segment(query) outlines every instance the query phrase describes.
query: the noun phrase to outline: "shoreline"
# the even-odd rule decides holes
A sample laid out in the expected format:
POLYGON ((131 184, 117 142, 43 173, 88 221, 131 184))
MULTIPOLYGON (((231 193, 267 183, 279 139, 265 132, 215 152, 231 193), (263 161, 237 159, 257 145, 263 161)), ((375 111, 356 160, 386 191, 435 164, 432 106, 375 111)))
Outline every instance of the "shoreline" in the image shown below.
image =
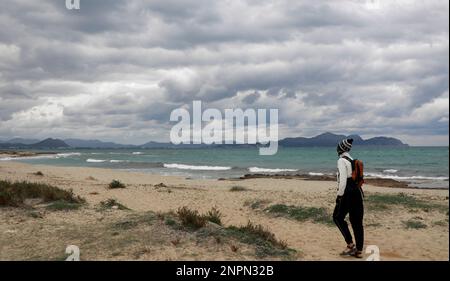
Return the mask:
MULTIPOLYGON (((300 174, 289 173, 285 174, 281 173, 248 173, 238 177, 226 177, 228 178, 220 177, 216 179, 220 181, 239 181, 259 178, 282 179, 293 179, 309 181, 327 181, 336 182, 336 177, 329 175, 322 175, 300 174)), ((366 177, 365 180, 366 184, 384 187, 411 189, 447 190, 450 188, 448 187, 435 187, 411 186, 412 182, 380 177, 366 177)), ((8 159, 4 161, 13 161, 20 158, 29 159, 35 157, 51 156, 59 154, 59 152, 33 151, 0 150, 0 159, 8 159)), ((62 167, 85 167, 83 166, 65 166, 51 165, 49 166, 62 167)), ((119 168, 118 168, 118 170, 124 170, 119 168)))
MULTIPOLYGON (((30 209, 10 208, 1 208, 0 219, 6 223, 0 224, 0 244, 3 248, 0 252, 0 260, 19 259, 34 259, 43 260, 54 259, 64 254, 65 245, 79 245, 86 260, 244 260, 284 259, 280 256, 262 257, 254 254, 253 246, 236 242, 232 244, 215 242, 213 237, 203 236, 204 231, 189 232, 168 227, 169 219, 155 220, 150 225, 142 223, 140 218, 149 214, 156 218, 172 214, 184 206, 203 214, 214 208, 220 210, 224 227, 246 225, 248 221, 263 226, 297 252, 294 260, 350 260, 339 256, 345 244, 335 226, 312 219, 298 220, 283 214, 276 215, 268 212, 271 207, 279 205, 289 207, 310 208, 326 212, 326 220, 331 219, 336 193, 335 182, 313 180, 256 178, 238 181, 229 181, 206 179, 188 179, 177 176, 166 176, 99 168, 34 165, 10 161, 0 163, 0 176, 2 180, 44 183, 66 190, 72 190, 75 195, 86 199, 86 204, 78 210, 50 211, 38 204, 30 209), (105 210, 101 207, 106 200, 115 200, 130 210, 113 209, 105 210), (107 189, 108 185, 114 178, 125 184, 124 189, 107 189), (38 218, 30 217, 30 212, 38 214, 38 218)), ((449 249, 448 232, 448 190, 410 189, 365 185, 366 211, 365 217, 366 245, 379 245, 382 260, 448 260, 449 249), (377 201, 385 197, 401 201, 384 206, 377 201), (425 226, 417 229, 409 226, 425 226), (412 201, 403 202, 405 198, 412 201)))
POLYGON ((0 150, 0 158, 16 158, 20 159, 21 158, 35 157, 44 156, 49 156, 58 154, 57 152, 37 151, 25 151, 7 150, 0 150))
MULTIPOLYGON (((189 177, 179 175, 152 173, 136 170, 130 170, 118 168, 83 166, 66 166, 28 163, 12 160, 0 161, 0 170, 2 166, 6 166, 10 163, 14 166, 33 168, 33 167, 42 168, 46 170, 59 169, 63 170, 100 171, 110 174, 133 174, 137 176, 171 180, 172 179, 191 182, 226 182, 235 183, 256 180, 264 180, 264 179, 277 181, 278 180, 291 180, 301 182, 325 183, 335 185, 336 183, 336 178, 328 175, 291 174, 266 174, 262 173, 246 174, 240 177, 218 178, 213 178, 189 177)), ((428 188, 408 186, 406 182, 393 179, 375 178, 366 178, 364 186, 369 186, 377 188, 383 188, 403 190, 424 190, 449 192, 449 188, 428 188)), ((37 155, 37 156, 46 155, 54 155, 59 153, 49 153, 45 152, 37 155)), ((17 158, 26 158, 29 156, 19 156, 17 158)))
MULTIPOLYGON (((236 178, 220 178, 217 180, 239 181, 251 179, 261 178, 278 179, 294 179, 308 181, 320 181, 335 182, 336 178, 332 176, 324 175, 293 174, 268 174, 258 173, 256 174, 246 174, 243 176, 236 178)), ((401 181, 392 179, 372 177, 365 177, 365 185, 370 185, 382 187, 398 188, 407 189, 416 189, 439 190, 449 190, 445 187, 419 187, 411 186, 405 181, 401 181)))

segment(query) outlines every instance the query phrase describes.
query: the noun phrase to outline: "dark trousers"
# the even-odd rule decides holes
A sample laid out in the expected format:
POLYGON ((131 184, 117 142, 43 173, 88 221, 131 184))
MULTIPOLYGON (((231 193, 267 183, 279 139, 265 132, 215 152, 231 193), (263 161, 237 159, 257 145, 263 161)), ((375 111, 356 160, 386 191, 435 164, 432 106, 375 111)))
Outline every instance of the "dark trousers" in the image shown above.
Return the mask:
POLYGON ((363 251, 364 240, 363 217, 364 216, 363 197, 362 191, 349 180, 345 191, 344 195, 336 200, 336 205, 333 214, 333 219, 343 236, 347 244, 353 243, 353 239, 347 223, 344 218, 349 214, 350 223, 351 223, 356 243, 356 247, 358 251, 363 251))

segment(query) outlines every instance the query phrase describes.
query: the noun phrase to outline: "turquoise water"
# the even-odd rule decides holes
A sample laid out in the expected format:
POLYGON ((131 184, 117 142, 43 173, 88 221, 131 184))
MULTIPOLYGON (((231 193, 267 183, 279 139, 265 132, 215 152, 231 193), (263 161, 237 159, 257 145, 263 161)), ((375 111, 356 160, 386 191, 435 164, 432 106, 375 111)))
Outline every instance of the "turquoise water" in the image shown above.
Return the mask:
MULTIPOLYGON (((95 150, 91 149, 67 150, 61 150, 55 155, 47 157, 40 157, 21 159, 20 161, 29 163, 64 166, 81 166, 113 168, 170 175, 179 175, 189 177, 215 178, 226 177, 236 177, 251 173, 272 173, 335 174, 337 157, 334 146, 329 148, 280 148, 275 156, 259 156, 257 148, 237 148, 185 149, 144 149, 140 150, 132 149, 95 150)), ((364 160, 366 176, 389 178, 408 181, 413 185, 421 187, 439 187, 448 188, 449 168, 449 147, 355 147, 351 153, 353 157, 364 160)), ((7 162, 10 159, 0 159, 7 162)))

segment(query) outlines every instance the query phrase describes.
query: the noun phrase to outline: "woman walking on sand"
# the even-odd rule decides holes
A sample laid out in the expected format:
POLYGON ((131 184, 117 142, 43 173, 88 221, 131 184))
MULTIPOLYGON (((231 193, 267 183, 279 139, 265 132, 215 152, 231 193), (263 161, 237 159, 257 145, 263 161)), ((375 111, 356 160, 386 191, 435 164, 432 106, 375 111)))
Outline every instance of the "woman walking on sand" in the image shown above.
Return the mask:
POLYGON ((339 158, 337 163, 338 169, 338 191, 335 208, 333 214, 333 219, 343 236, 347 245, 347 249, 340 254, 342 255, 353 256, 358 258, 362 258, 362 255, 364 240, 363 217, 364 213, 362 189, 358 185, 358 184, 352 177, 352 173, 355 169, 355 162, 349 153, 352 147, 353 139, 344 139, 337 145, 337 151, 339 158), (347 223, 345 218, 348 213, 355 238, 356 245, 355 245, 347 223))

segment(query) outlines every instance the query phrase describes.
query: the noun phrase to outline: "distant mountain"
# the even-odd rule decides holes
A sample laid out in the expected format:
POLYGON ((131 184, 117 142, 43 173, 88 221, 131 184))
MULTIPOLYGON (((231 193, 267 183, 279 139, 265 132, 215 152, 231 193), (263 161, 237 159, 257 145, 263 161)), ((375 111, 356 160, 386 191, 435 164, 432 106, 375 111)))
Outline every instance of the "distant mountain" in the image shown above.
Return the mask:
POLYGON ((0 143, 0 148, 7 149, 50 149, 65 148, 69 148, 70 146, 63 141, 59 139, 46 138, 45 140, 30 144, 18 143, 14 143, 10 142, 0 143))
POLYGON ((158 148, 202 148, 211 147, 211 145, 201 144, 182 144, 176 145, 171 143, 167 143, 150 141, 144 144, 136 146, 137 147, 145 149, 158 148))
POLYGON ((119 143, 109 142, 105 142, 98 140, 92 140, 72 139, 65 139, 64 142, 70 146, 74 148, 91 148, 108 149, 127 148, 131 148, 136 146, 131 145, 117 144, 119 143))
POLYGON ((56 139, 48 138, 44 140, 34 144, 29 145, 30 148, 38 149, 49 148, 66 148, 71 147, 63 141, 59 139, 56 139))
POLYGON ((41 140, 36 139, 32 139, 18 138, 14 138, 6 141, 4 142, 11 143, 22 144, 26 144, 26 145, 38 143, 41 140))
MULTIPOLYGON (((171 143, 156 142, 151 141, 141 145, 127 145, 110 142, 105 142, 98 140, 66 139, 64 140, 49 138, 39 142, 31 143, 31 139, 14 138, 6 142, 0 142, 0 148, 19 149, 38 149, 75 148, 92 148, 105 149, 136 148, 148 149, 157 148, 206 148, 210 147, 233 148, 242 148, 260 146, 257 144, 221 144, 215 145, 195 144, 185 144, 175 145, 171 143)), ((279 145, 283 147, 327 147, 336 146, 338 142, 345 138, 354 138, 354 145, 369 146, 409 146, 398 139, 390 137, 376 137, 365 140, 358 135, 352 135, 348 136, 335 134, 328 132, 311 138, 302 137, 286 138, 279 141, 279 145)))
POLYGON ((283 139, 279 141, 279 145, 287 147, 302 147, 325 146, 330 146, 335 145, 340 141, 346 137, 345 135, 338 135, 330 133, 326 133, 310 138, 303 137, 287 138, 283 139))
POLYGON ((364 145, 365 142, 363 138, 358 135, 352 134, 354 135, 350 135, 346 137, 348 138, 352 138, 354 140, 353 144, 360 145, 364 145))
POLYGON ((279 141, 279 146, 290 147, 313 147, 336 146, 343 138, 354 138, 354 145, 373 146, 409 146, 398 139, 385 137, 375 137, 370 139, 364 140, 358 135, 353 135, 347 136, 343 135, 339 135, 328 132, 311 138, 300 137, 292 138, 286 138, 279 141))
POLYGON ((29 148, 29 145, 28 145, 17 143, 0 142, 0 149, 24 149, 29 148))
POLYGON ((144 144, 137 146, 140 148, 169 148, 175 146, 171 143, 164 143, 151 141, 144 144))
POLYGON ((366 145, 381 145, 400 146, 407 146, 407 144, 405 144, 401 141, 398 139, 390 137, 375 137, 364 141, 365 146, 366 145))

